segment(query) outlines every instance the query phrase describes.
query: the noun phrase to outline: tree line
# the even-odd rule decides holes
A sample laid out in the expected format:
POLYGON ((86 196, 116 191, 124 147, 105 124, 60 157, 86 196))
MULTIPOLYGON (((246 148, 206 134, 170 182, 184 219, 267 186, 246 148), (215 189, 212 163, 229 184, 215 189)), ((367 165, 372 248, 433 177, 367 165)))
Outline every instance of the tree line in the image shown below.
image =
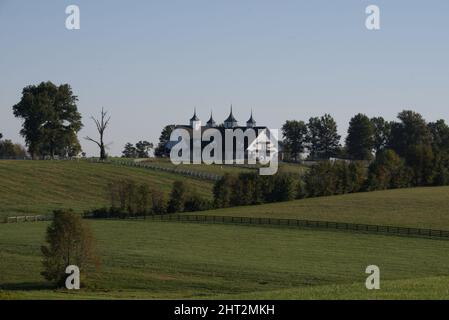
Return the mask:
POLYGON ((4 134, 0 133, 0 158, 13 158, 11 159, 20 158, 24 158, 28 155, 26 150, 21 144, 15 143, 8 139, 3 139, 3 135, 4 134))
POLYGON ((95 218, 130 218, 145 217, 148 215, 154 215, 172 213, 190 212, 211 209, 213 205, 211 201, 202 197, 194 190, 188 187, 184 181, 180 180, 175 181, 168 196, 159 189, 151 186, 147 183, 138 183, 129 179, 123 179, 108 183, 105 189, 105 196, 109 203, 108 207, 99 208, 85 213, 86 216, 91 216, 95 218))
POLYGON ((292 120, 286 121, 282 127, 284 152, 288 160, 299 160, 302 155, 307 154, 309 160, 321 160, 336 157, 354 160, 372 160, 376 154, 385 149, 393 149, 402 157, 406 157, 416 145, 429 145, 433 143, 434 151, 447 151, 442 149, 447 148, 449 138, 449 129, 444 120, 429 123, 418 113, 408 110, 404 110, 398 114, 397 121, 388 121, 381 117, 370 118, 362 113, 356 115, 350 120, 344 147, 340 143, 341 137, 338 133, 336 121, 328 113, 321 117, 311 117, 306 125, 305 121, 292 120))

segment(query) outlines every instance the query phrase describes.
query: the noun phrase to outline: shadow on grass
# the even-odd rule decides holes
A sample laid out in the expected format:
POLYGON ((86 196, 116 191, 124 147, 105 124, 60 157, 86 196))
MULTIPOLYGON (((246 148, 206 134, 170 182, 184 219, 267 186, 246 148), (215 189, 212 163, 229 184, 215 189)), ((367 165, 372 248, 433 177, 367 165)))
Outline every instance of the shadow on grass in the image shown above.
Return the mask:
POLYGON ((40 282, 25 282, 21 283, 13 283, 1 284, 0 286, 0 290, 11 291, 18 291, 39 290, 54 290, 55 286, 50 283, 40 282))

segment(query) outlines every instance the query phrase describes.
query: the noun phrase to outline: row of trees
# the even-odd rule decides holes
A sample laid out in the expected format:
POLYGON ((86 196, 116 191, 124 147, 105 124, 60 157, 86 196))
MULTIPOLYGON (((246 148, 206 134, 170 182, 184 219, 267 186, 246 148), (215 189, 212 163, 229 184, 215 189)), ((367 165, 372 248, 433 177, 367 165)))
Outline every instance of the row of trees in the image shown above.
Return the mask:
POLYGON ((148 215, 187 212, 206 210, 212 208, 212 203, 198 195, 194 190, 189 189, 183 181, 174 181, 172 189, 168 198, 161 190, 152 187, 146 183, 138 183, 132 180, 127 179, 125 180, 119 180, 108 183, 106 190, 106 194, 110 204, 109 208, 105 208, 97 209, 91 212, 95 218, 114 217, 122 218, 133 217, 144 217, 148 215))
POLYGON ((21 144, 15 143, 14 143, 10 140, 6 139, 2 140, 3 136, 1 132, 0 134, 0 158, 23 158, 27 156, 27 154, 26 150, 21 144))
POLYGON ((401 157, 410 162, 416 157, 416 148, 432 147, 434 151, 445 152, 449 144, 449 129, 444 120, 427 123, 420 114, 409 110, 405 110, 398 114, 398 121, 387 121, 381 117, 370 118, 363 114, 357 114, 350 121, 344 148, 340 144, 340 137, 337 132, 337 125, 334 119, 328 114, 321 117, 311 118, 307 124, 302 121, 288 121, 282 126, 284 150, 288 157, 293 160, 297 160, 302 153, 308 152, 311 159, 328 159, 336 156, 354 160, 372 160, 375 155, 385 149, 392 149, 401 157))
POLYGON ((153 148, 153 143, 146 141, 140 141, 133 145, 132 143, 128 143, 124 146, 124 150, 122 152, 122 157, 127 158, 148 158, 150 157, 150 153, 153 148))
POLYGON ((343 160, 331 161, 327 160, 318 162, 310 167, 303 176, 294 176, 280 172, 273 176, 261 176, 256 173, 242 173, 238 175, 225 174, 214 186, 214 207, 218 208, 283 201, 313 197, 326 196, 368 191, 424 186, 436 186, 449 185, 449 163, 447 156, 443 162, 440 158, 436 158, 432 161, 427 161, 428 154, 419 148, 414 150, 420 157, 417 163, 408 164, 407 159, 401 157, 392 149, 381 149, 372 162, 343 160))
POLYGON ((213 189, 214 199, 214 208, 222 208, 234 206, 248 205, 252 205, 270 202, 288 201, 293 199, 299 197, 298 179, 287 173, 280 173, 270 176, 262 176, 257 173, 241 173, 237 175, 226 174, 219 180, 215 184, 213 189))
POLYGON ((326 114, 323 116, 310 118, 307 124, 303 121, 289 120, 282 127, 284 152, 287 154, 290 159, 297 161, 302 153, 309 152, 309 157, 313 159, 327 159, 336 156, 340 150, 340 141, 341 137, 338 133, 337 128, 337 124, 330 114, 326 114))

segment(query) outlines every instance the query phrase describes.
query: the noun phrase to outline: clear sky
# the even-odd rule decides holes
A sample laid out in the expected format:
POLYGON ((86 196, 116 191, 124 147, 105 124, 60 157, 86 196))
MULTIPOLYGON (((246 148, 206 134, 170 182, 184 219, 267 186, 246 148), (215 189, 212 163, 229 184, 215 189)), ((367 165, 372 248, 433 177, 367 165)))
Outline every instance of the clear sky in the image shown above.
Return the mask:
POLYGON ((49 80, 57 84, 69 83, 78 97, 84 125, 79 137, 84 149, 90 156, 96 151, 95 146, 80 138, 96 134, 89 116, 98 114, 101 107, 105 107, 112 114, 111 127, 106 139, 111 143, 109 153, 119 155, 125 143, 145 139, 156 142, 164 124, 188 122, 196 105, 200 119, 206 121, 212 108, 216 122, 224 120, 233 104, 236 118, 242 123, 248 119, 252 107, 257 123, 278 129, 286 119, 306 120, 310 117, 330 112, 338 121, 340 133, 344 135, 349 118, 360 111, 370 116, 378 115, 393 120, 398 112, 407 108, 421 112, 428 120, 449 119, 449 0, 416 1, 412 0, 320 0, 300 1, 233 0, 127 1, 98 0, 46 1, 0 0, 0 130, 6 138, 22 142, 19 132, 22 123, 13 117, 11 107, 19 101, 23 86, 49 80), (365 8, 372 3, 381 8, 381 31, 370 31, 365 28, 365 8), (70 31, 65 28, 65 7, 71 4, 79 5, 81 12, 81 30, 70 31))

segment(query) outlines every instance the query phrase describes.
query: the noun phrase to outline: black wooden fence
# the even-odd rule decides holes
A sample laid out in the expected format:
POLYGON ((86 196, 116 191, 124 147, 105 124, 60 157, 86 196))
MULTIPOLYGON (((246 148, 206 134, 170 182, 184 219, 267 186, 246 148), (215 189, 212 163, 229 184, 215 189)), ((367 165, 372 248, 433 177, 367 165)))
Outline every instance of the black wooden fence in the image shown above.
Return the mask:
POLYGON ((304 220, 291 219, 271 218, 247 217, 220 216, 204 215, 190 215, 168 214, 166 215, 149 215, 145 217, 139 216, 134 219, 144 219, 152 221, 184 222, 195 223, 229 224, 284 227, 308 229, 334 230, 343 231, 393 235, 445 239, 449 240, 449 231, 441 230, 415 228, 394 226, 387 226, 351 223, 339 222, 304 220))

